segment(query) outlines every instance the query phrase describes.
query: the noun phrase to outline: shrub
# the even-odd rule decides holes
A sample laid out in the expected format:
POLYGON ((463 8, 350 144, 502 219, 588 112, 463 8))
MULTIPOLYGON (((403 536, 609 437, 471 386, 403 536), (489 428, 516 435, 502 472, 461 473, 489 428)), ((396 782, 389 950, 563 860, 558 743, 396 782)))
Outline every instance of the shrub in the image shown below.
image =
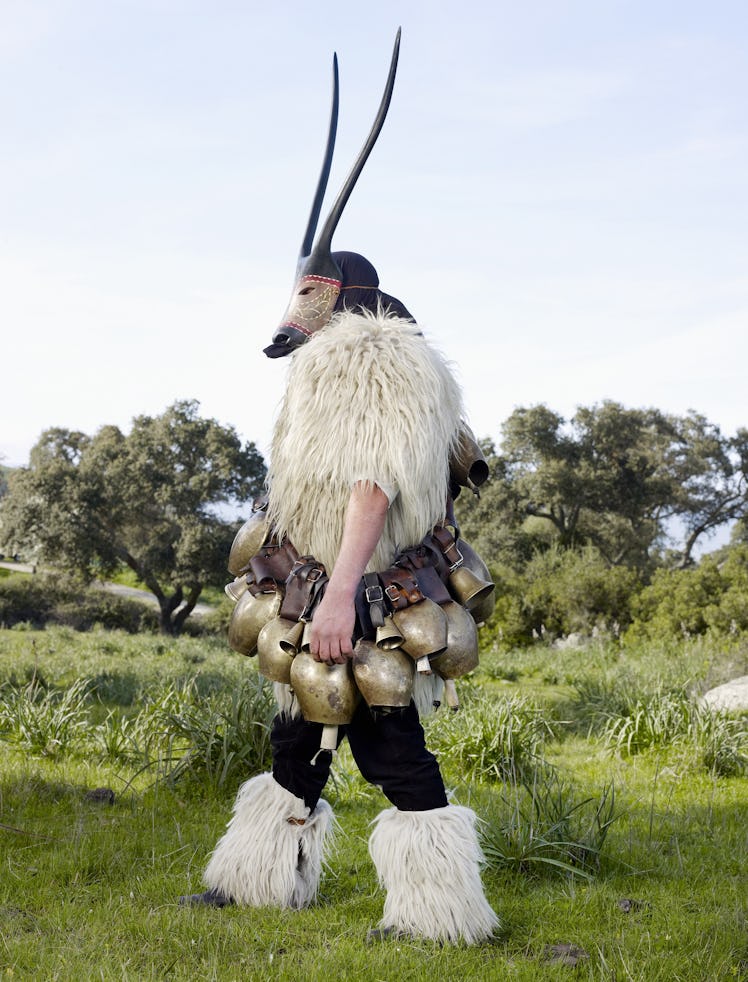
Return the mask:
POLYGON ((667 637, 688 637, 704 633, 709 625, 705 613, 709 607, 718 607, 724 586, 717 565, 713 559, 707 557, 694 569, 677 570, 661 569, 656 571, 651 582, 632 603, 634 620, 626 635, 627 642, 667 637))
POLYGON ((535 557, 526 571, 527 588, 525 599, 534 628, 539 633, 543 628, 553 635, 566 635, 574 633, 591 634, 594 628, 628 624, 630 620, 630 601, 639 586, 637 573, 625 567, 610 567, 594 547, 587 547, 580 551, 552 549, 535 557))
POLYGON ((48 623, 72 627, 75 631, 86 631, 97 625, 109 630, 123 630, 129 634, 158 631, 159 621, 156 610, 138 601, 118 596, 100 590, 89 590, 73 601, 56 604, 49 614, 48 623))
POLYGON ((748 630, 748 545, 741 544, 732 547, 728 550, 725 560, 718 566, 722 589, 718 605, 712 605, 707 608, 704 616, 710 631, 721 636, 732 635, 748 630))
POLYGON ((708 633, 723 638, 740 634, 748 630, 748 546, 741 544, 723 551, 721 562, 715 556, 706 556, 697 567, 686 569, 661 569, 655 572, 651 582, 632 603, 634 619, 624 639, 627 644, 651 639, 684 638, 708 633))
POLYGON ((0 624, 8 628, 24 624, 37 628, 52 624, 68 626, 78 631, 88 630, 97 625, 113 630, 120 629, 130 633, 158 630, 158 615, 155 609, 138 601, 116 595, 103 590, 85 587, 71 579, 49 574, 27 575, 15 574, 0 581, 0 624))
POLYGON ((610 567, 595 548, 587 547, 581 550, 569 550, 553 547, 544 552, 537 552, 527 564, 521 576, 507 569, 493 570, 497 588, 497 606, 483 633, 483 642, 507 646, 526 645, 539 636, 557 637, 577 633, 590 636, 596 629, 617 630, 628 625, 631 619, 631 601, 641 587, 638 575, 634 570, 622 566, 610 567))
POLYGON ((39 628, 44 625, 58 595, 56 589, 64 593, 64 587, 58 587, 56 581, 43 575, 33 576, 15 574, 0 580, 0 624, 6 627, 12 627, 20 623, 27 623, 39 628))
POLYGON ((551 732, 542 712, 522 697, 498 698, 472 692, 463 688, 463 702, 459 713, 439 714, 427 720, 429 742, 442 761, 465 777, 493 781, 501 781, 514 774, 523 773, 536 759, 546 738, 551 732))
POLYGON ((554 768, 543 762, 537 763, 520 778, 514 775, 507 783, 499 803, 495 804, 482 830, 483 848, 488 866, 495 869, 509 869, 519 873, 576 875, 588 879, 599 868, 602 849, 611 825, 616 820, 614 787, 612 783, 604 787, 599 797, 580 797, 569 784, 554 768))
POLYGON ((523 602, 523 578, 508 567, 494 566, 489 570, 496 586, 496 601, 492 615, 479 632, 480 644, 483 649, 493 645, 507 650, 513 648, 526 646, 532 642, 532 627, 526 615, 523 602))

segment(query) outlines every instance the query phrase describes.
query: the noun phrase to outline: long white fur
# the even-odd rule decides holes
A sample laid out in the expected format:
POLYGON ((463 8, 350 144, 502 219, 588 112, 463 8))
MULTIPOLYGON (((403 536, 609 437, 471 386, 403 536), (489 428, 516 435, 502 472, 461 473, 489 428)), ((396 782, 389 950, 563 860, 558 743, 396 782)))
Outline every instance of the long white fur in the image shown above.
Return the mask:
POLYGON ((387 891, 380 927, 415 937, 455 943, 460 940, 473 944, 488 940, 499 925, 499 920, 485 898, 480 877, 480 869, 483 859, 476 832, 476 814, 464 806, 451 805, 429 811, 409 812, 390 809, 378 815, 368 846, 381 884, 387 891))
POLYGON ((414 675, 413 697, 419 716, 422 719, 433 713, 437 707, 436 703, 441 703, 444 689, 444 682, 437 674, 427 675, 416 671, 414 675))
POLYGON ((331 571, 337 556, 350 489, 358 481, 396 485, 399 490, 388 512, 385 529, 367 569, 380 570, 390 566, 397 550, 416 544, 444 517, 449 453, 456 440, 463 414, 460 390, 444 357, 421 336, 418 327, 407 320, 378 314, 342 312, 295 353, 273 437, 268 481, 270 490, 269 521, 282 533, 287 533, 300 554, 311 554, 331 571))
POLYGON ((297 718, 301 716, 301 711, 298 702, 292 689, 289 684, 275 681, 273 684, 274 695, 278 708, 279 712, 292 718, 297 718))
POLYGON ((224 835, 217 844, 204 874, 204 882, 210 888, 216 888, 239 904, 256 907, 265 906, 299 909, 312 903, 316 897, 325 855, 326 840, 333 820, 331 807, 322 799, 311 812, 304 802, 279 785, 268 772, 251 778, 240 787, 235 803, 233 816, 224 835), (288 819, 305 819, 305 825, 294 824, 288 819))

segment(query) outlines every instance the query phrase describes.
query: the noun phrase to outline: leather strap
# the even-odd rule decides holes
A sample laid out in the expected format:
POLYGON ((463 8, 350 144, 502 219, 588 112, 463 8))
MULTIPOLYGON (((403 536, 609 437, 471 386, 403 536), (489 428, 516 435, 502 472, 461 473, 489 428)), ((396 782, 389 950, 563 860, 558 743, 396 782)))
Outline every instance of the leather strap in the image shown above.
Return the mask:
POLYGON ((298 558, 298 554, 288 539, 284 539, 280 544, 276 540, 272 540, 261 548, 259 552, 249 560, 249 571, 247 579, 249 591, 255 595, 262 592, 269 592, 285 582, 298 558))
POLYGON ((442 554, 448 566, 450 572, 462 564, 463 560, 462 554, 459 551, 455 538, 449 530, 443 526, 436 526, 431 533, 431 539, 435 542, 442 554))
POLYGON ((304 556, 297 559, 285 582, 285 595, 280 610, 280 616, 293 621, 306 621, 311 620, 313 610, 321 595, 321 591, 328 580, 324 566, 311 556, 304 556))
POLYGON ((400 610, 423 599, 424 596, 413 573, 403 568, 396 566, 384 571, 379 574, 386 597, 394 610, 400 610))
POLYGON ((383 626, 386 612, 384 591, 378 573, 367 573, 363 575, 364 598, 369 607, 369 615, 373 628, 378 628, 383 626))
POLYGON ((424 596, 441 605, 449 602, 452 598, 447 588, 436 569, 432 566, 424 566, 415 570, 414 574, 418 583, 419 588, 424 596))

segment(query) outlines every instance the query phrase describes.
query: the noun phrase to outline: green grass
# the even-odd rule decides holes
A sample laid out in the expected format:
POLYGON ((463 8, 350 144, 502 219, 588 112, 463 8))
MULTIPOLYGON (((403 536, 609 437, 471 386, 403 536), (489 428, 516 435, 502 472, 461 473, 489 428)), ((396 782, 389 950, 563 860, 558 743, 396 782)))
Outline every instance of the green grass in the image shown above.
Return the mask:
MULTIPOLYGON (((504 923, 494 943, 474 948, 397 940, 366 947, 363 938, 381 916, 382 898, 367 851, 369 823, 387 802, 359 778, 347 749, 340 754, 327 792, 341 828, 317 906, 306 911, 181 909, 175 897, 198 889, 207 856, 226 824, 242 765, 217 780, 216 765, 253 739, 242 705, 262 719, 253 664, 209 639, 171 639, 58 629, 0 632, 0 794, 0 979, 122 980, 475 979, 748 980, 748 874, 745 863, 748 780, 741 769, 725 775, 700 751, 694 712, 653 713, 655 738, 632 752, 605 733, 604 720, 625 716, 647 694, 681 691, 685 700, 729 676, 746 673, 746 648, 720 649, 701 644, 626 650, 602 644, 583 651, 536 649, 510 654, 488 653, 470 683, 461 684, 463 708, 458 714, 438 713, 427 727, 456 801, 472 806, 484 820, 490 867, 483 876, 488 897, 504 923), (550 961, 552 945, 573 944, 587 953, 574 968, 550 961), (66 743, 45 745, 39 734, 55 732, 51 714, 66 705, 66 743), (12 723, 35 708, 40 712, 33 743, 12 723), (114 805, 86 800, 86 792, 103 786, 115 790, 114 805), (197 759, 174 770, 192 740, 197 759)), ((706 727, 714 748, 727 737, 706 727)))

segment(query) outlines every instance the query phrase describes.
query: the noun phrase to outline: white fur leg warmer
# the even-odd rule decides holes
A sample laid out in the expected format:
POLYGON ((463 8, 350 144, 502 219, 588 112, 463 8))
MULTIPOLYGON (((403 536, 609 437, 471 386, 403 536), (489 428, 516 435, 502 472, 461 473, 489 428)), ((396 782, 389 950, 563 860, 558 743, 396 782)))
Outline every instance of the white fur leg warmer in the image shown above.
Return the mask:
POLYGON ((409 812, 390 809, 377 816, 369 847, 381 884, 387 891, 380 928, 428 939, 455 942, 461 939, 471 945, 489 939, 498 925, 498 919, 485 898, 480 877, 480 868, 483 858, 475 829, 476 815, 470 808, 452 805, 427 811, 409 812))
POLYGON ((332 811, 327 802, 320 800, 311 814, 304 802, 279 785, 268 772, 252 778, 240 787, 234 807, 234 814, 212 855, 204 875, 204 882, 210 888, 215 888, 239 904, 250 906, 272 906, 297 909, 309 905, 316 897, 324 856, 325 839, 332 821, 332 811))

